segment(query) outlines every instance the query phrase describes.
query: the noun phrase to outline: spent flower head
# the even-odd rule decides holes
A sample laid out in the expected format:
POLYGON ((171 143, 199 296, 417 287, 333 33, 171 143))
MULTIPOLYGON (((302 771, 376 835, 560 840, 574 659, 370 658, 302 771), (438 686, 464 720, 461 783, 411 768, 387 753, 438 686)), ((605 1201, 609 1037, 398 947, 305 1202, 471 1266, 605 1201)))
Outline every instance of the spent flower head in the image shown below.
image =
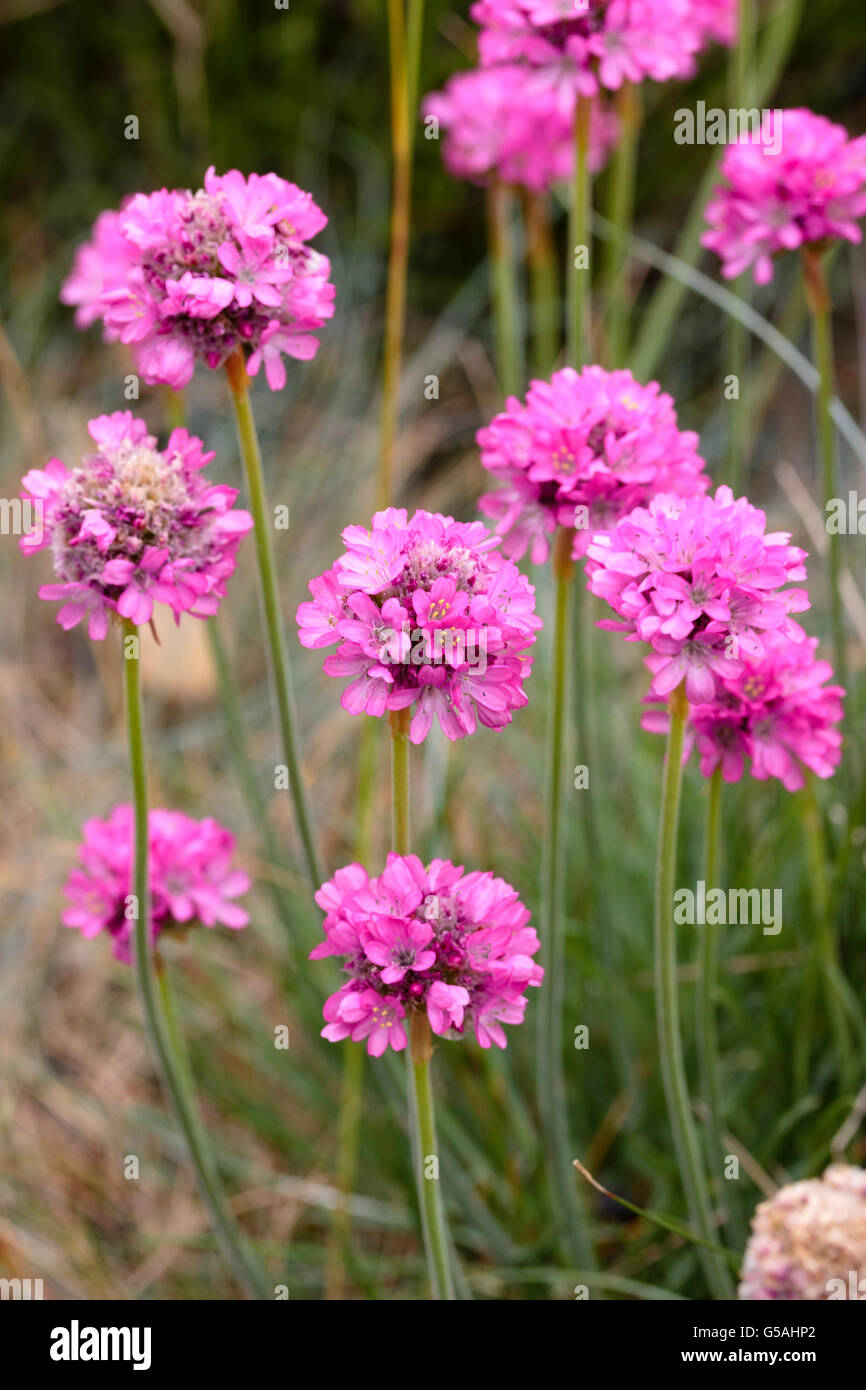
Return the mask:
POLYGON ((513 711, 528 703, 523 686, 533 659, 526 654, 542 624, 535 612, 534 586, 494 548, 500 543, 481 522, 461 523, 445 516, 418 510, 410 519, 404 509, 389 508, 374 515, 370 530, 354 525, 342 532, 346 550, 331 569, 310 583, 312 601, 300 604, 297 614, 301 644, 316 649, 338 644, 337 651, 324 660, 324 672, 332 677, 352 677, 340 699, 348 713, 381 716, 388 711, 411 709, 410 739, 421 743, 436 718, 449 739, 456 740, 474 732, 478 723, 499 730, 511 721, 513 711))
POLYGON ((757 1207, 746 1247, 738 1295, 744 1301, 822 1301, 848 1296, 852 1271, 857 1285, 866 1275, 866 1170, 851 1165, 837 1164, 828 1168, 821 1177, 790 1183, 757 1207))
POLYGON ((325 1003, 323 1036, 332 1041, 367 1039, 367 1052, 379 1057, 389 1045, 396 1051, 405 1049, 411 1014, 426 1014, 433 1033, 454 1039, 473 1034, 482 1048, 507 1046, 503 1025, 523 1022, 527 987, 541 984, 544 971, 532 960, 541 945, 515 889, 491 873, 467 872, 446 860, 434 859, 426 868, 418 857, 390 854, 383 874, 372 879, 359 863, 342 868, 315 895, 325 914, 325 940, 311 952, 311 958, 341 957, 347 980, 325 1003))
POLYGON ((211 483, 201 471, 215 455, 204 452, 201 440, 182 429, 174 430, 162 452, 144 422, 127 411, 98 417, 87 425, 96 448, 71 470, 55 457, 42 469, 31 469, 22 480, 25 493, 41 507, 42 526, 20 540, 21 551, 30 554, 49 547, 58 583, 40 586, 39 597, 62 602, 57 621, 67 630, 87 618, 90 638, 103 640, 111 611, 139 625, 150 621, 156 602, 169 606, 177 621, 183 611, 202 618, 215 614, 235 566, 238 544, 254 523, 248 512, 234 508, 238 489, 211 483))
MULTIPOLYGON (((154 942, 164 933, 183 932, 195 924, 241 929, 249 923, 249 914, 234 901, 250 889, 249 877, 233 865, 235 837, 211 817, 197 821, 178 811, 153 808, 148 816, 151 931, 154 942)), ((80 864, 71 871, 64 889, 69 905, 62 914, 63 925, 80 930, 87 939, 106 931, 114 940, 114 955, 123 962, 130 963, 135 915, 145 907, 131 904, 133 864, 134 815, 131 805, 117 805, 106 820, 94 818, 84 822, 79 856, 80 864)))

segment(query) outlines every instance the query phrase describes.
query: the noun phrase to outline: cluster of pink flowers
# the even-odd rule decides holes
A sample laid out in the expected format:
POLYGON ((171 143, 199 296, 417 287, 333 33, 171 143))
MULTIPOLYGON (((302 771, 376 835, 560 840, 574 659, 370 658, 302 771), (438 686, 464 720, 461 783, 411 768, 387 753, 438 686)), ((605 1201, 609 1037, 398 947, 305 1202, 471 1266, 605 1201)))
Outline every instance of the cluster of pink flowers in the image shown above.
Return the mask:
MULTIPOLYGON (((506 184, 525 187, 536 193, 546 190, 556 181, 570 179, 574 162, 574 94, 566 92, 564 100, 548 85, 539 81, 535 72, 522 64, 508 63, 454 75, 443 91, 427 96, 423 109, 425 116, 435 116, 447 134, 442 155, 450 174, 484 183, 493 175, 506 184)), ((603 167, 617 135, 617 120, 611 111, 596 103, 591 113, 589 165, 594 173, 603 167)))
POLYGON ((764 128, 727 147, 720 167, 725 183, 717 187, 706 214, 710 229, 702 237, 703 244, 721 257, 723 276, 734 279, 752 265, 755 282, 766 285, 773 277, 773 256, 838 237, 858 244, 862 235, 857 220, 866 214, 866 137, 850 140, 844 128, 804 108, 780 111, 781 130, 764 128))
POLYGON ((406 1024, 411 1013, 425 1013, 435 1034, 459 1039, 472 1030, 481 1048, 507 1046, 503 1024, 521 1023, 525 1011, 527 986, 540 984, 544 973, 532 958, 541 946, 535 930, 529 926, 530 914, 509 884, 489 873, 470 872, 438 858, 426 868, 416 856, 389 855, 384 873, 373 879, 356 863, 339 870, 315 895, 325 914, 325 941, 314 949, 310 958, 341 957, 349 980, 325 1002, 323 1036, 332 1041, 367 1039, 367 1052, 379 1057, 389 1045, 397 1052, 407 1047, 406 1024))
POLYGON ((852 1298, 863 1300, 866 1274, 866 1170, 851 1165, 837 1164, 827 1169, 821 1177, 790 1183, 757 1207, 745 1253, 738 1296, 743 1301, 827 1301, 852 1298))
MULTIPOLYGON (((688 730, 689 750, 696 742, 702 775, 709 777, 720 765, 725 782, 740 781, 748 760, 752 776, 759 780, 777 777, 788 791, 798 791, 805 783, 805 768, 824 780, 832 776, 841 758, 842 735, 838 726, 843 718, 843 687, 825 684, 834 676, 830 664, 816 658, 817 638, 794 642, 772 629, 762 636, 763 656, 742 655, 739 676, 718 679, 712 701, 690 705, 688 730)), ((669 720, 666 709, 649 708, 642 722, 651 732, 666 732, 669 720)))
POLYGON ((639 83, 648 78, 657 81, 689 78, 695 70, 695 54, 714 37, 730 43, 735 33, 736 0, 476 0, 469 13, 482 28, 480 50, 483 65, 521 60, 544 71, 547 81, 559 90, 569 87, 590 98, 601 88, 618 89, 624 82, 639 83))
POLYGON ((67 630, 87 617, 90 638, 104 639, 112 610, 139 625, 150 621, 155 603, 166 603, 178 620, 182 611, 204 618, 216 613, 228 578, 235 569, 237 546, 253 524, 250 514, 234 507, 238 489, 210 483, 200 471, 215 455, 204 452, 201 441, 183 429, 174 429, 164 451, 159 451, 144 422, 126 411, 91 419, 88 427, 96 449, 71 470, 54 457, 44 469, 33 469, 23 478, 23 488, 40 510, 41 524, 20 540, 21 549, 28 555, 49 546, 58 583, 40 586, 39 597, 63 602, 57 620, 67 630))
POLYGON ((598 626, 626 633, 626 640, 647 642, 652 650, 647 662, 654 674, 650 695, 665 697, 684 680, 688 701, 703 705, 724 694, 725 683, 743 674, 743 657, 764 658, 762 634, 772 631, 795 643, 804 640, 804 632, 788 615, 810 607, 806 590, 783 586, 805 578, 805 552, 791 544, 788 533, 766 533, 766 516, 743 498, 735 500, 729 487, 721 486, 714 495, 689 498, 662 494, 620 521, 611 532, 594 535, 587 553, 588 588, 617 612, 620 621, 604 620, 598 626))
MULTIPOLYGON (((210 817, 198 822, 178 811, 155 809, 149 813, 149 873, 152 940, 156 941, 163 932, 198 924, 239 929, 247 926, 249 915, 234 901, 250 889, 248 876, 233 866, 235 837, 210 817)), ((80 866, 73 869, 64 888, 70 905, 62 914, 63 925, 81 930, 86 939, 107 931, 114 940, 114 956, 129 964, 136 912, 130 900, 132 890, 134 817, 132 807, 125 804, 116 806, 107 820, 91 819, 85 822, 79 854, 80 866)))
POLYGON ((533 661, 526 653, 542 623, 534 607, 534 588, 512 563, 494 549, 500 543, 481 522, 459 523, 450 518, 420 510, 409 520, 406 510, 391 508, 374 514, 370 530, 355 525, 342 532, 346 550, 331 569, 308 585, 314 599, 300 605, 297 614, 301 643, 309 649, 339 644, 337 652, 324 660, 324 671, 332 677, 353 677, 340 702, 350 714, 384 715, 386 711, 414 708, 409 731, 413 743, 422 742, 435 716, 448 739, 457 740, 475 731, 477 722, 498 731, 512 720, 512 711, 528 703, 522 685, 533 661))
POLYGON ((239 348, 249 350, 248 373, 255 376, 263 362, 270 388, 280 389, 286 380, 282 354, 305 360, 315 356, 319 342, 311 333, 332 316, 334 293, 328 259, 307 244, 328 221, 310 195, 275 174, 244 176, 235 169, 219 177, 211 167, 200 190, 165 190, 131 196, 119 211, 100 214, 91 241, 80 249, 60 297, 76 307, 80 327, 101 319, 107 339, 131 345, 144 381, 181 388, 190 381, 197 360, 217 369, 239 348))
POLYGON ((677 492, 683 497, 701 493, 708 487, 696 433, 679 430, 673 401, 654 381, 644 387, 626 370, 608 372, 596 365, 578 372, 569 367, 555 373, 550 381, 532 381, 524 404, 512 396, 503 411, 477 434, 482 463, 504 486, 480 498, 480 511, 496 520, 506 553, 519 559, 528 549, 535 564, 547 559, 551 536, 559 525, 575 528, 575 557, 583 554, 594 532, 608 529, 627 513, 659 492, 677 492))

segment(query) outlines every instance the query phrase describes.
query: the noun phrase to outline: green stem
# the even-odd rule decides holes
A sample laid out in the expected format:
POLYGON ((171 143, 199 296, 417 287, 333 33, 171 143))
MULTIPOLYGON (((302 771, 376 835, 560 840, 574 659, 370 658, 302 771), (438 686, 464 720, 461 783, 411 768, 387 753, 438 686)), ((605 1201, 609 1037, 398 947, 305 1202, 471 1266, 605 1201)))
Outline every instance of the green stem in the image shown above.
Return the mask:
POLYGON ((377 488, 377 503, 380 508, 390 506, 393 488, 394 459, 399 419, 399 390, 402 368, 410 240, 412 148, 409 109, 410 84, 404 0, 387 0, 390 67, 390 111, 393 169, 389 252, 386 297, 379 470, 377 488))
POLYGON ((392 734, 391 745, 392 780, 392 850, 399 855, 408 855, 410 851, 410 765, 409 760, 410 744, 408 731, 409 725, 409 714, 405 709, 390 712, 389 720, 392 734))
MULTIPOLYGON (((664 769, 657 853, 654 916, 656 1003, 660 1060, 669 1117, 691 1223, 704 1240, 712 1241, 713 1229, 710 1200, 692 1113, 684 1065, 679 1016, 676 929, 673 913, 683 750, 687 704, 682 685, 673 692, 669 703, 670 725, 664 769)), ((733 1287, 724 1260, 702 1251, 702 1264, 714 1299, 733 1298, 733 1287)))
MULTIPOLYGON (((251 820, 260 833, 264 855, 271 864, 277 864, 283 854, 267 816, 267 802, 260 779, 249 756, 238 690, 223 638, 224 617, 222 612, 210 619, 205 626, 218 686, 220 706, 225 728, 225 745, 229 751, 239 789, 245 802, 251 820)), ((288 957, 291 961, 296 946, 307 949, 299 938, 299 921, 295 903, 285 888, 269 879, 267 887, 287 934, 288 957)), ((166 412, 171 428, 187 426, 184 393, 165 388, 166 412)), ((315 929, 320 933, 318 920, 315 929)))
MULTIPOLYGON (((744 454, 749 433, 748 397, 746 390, 749 339, 744 325, 739 319, 729 318, 726 325, 727 376, 737 377, 738 397, 727 402, 730 414, 730 431, 728 439, 728 466, 727 479, 735 496, 739 496, 746 476, 744 454)), ((753 0, 739 0, 737 38, 729 53, 728 66, 728 105, 731 110, 750 108, 754 55, 753 0)), ((747 303, 751 302, 751 277, 747 272, 734 283, 733 290, 747 303)))
MULTIPOLYGON (((432 1038, 426 1014, 414 1013, 410 1017, 410 1046, 408 1052, 408 1096, 409 1124, 413 1163, 415 1168, 424 1243, 433 1297, 437 1300, 455 1299, 450 1263, 447 1225, 439 1187, 439 1165, 430 1070, 432 1054, 432 1038)), ((392 736, 392 850, 403 856, 410 854, 410 771, 409 710, 399 710, 390 712, 389 720, 392 736)))
POLYGON ((289 785, 308 878, 313 892, 317 891, 323 880, 297 745, 296 721, 290 671, 289 656, 281 610, 271 531, 272 523, 266 496, 260 449, 250 399, 243 351, 239 349, 227 364, 227 373, 233 402, 242 462, 246 478, 248 497, 253 520, 260 586, 260 598, 281 736, 283 757, 288 771, 289 785))
MULTIPOLYGON (((696 998, 698 1009, 698 1030, 700 1067, 707 1110, 707 1143, 709 1158, 711 1193, 719 1190, 718 1174, 723 1150, 721 1134, 723 1121, 715 1004, 717 981, 718 932, 716 924, 707 922, 701 930, 699 982, 696 998)), ((708 790, 704 875, 707 892, 717 886, 721 809, 722 771, 720 763, 709 780, 708 790)))
POLYGON ((518 290, 513 231, 513 198, 511 190, 497 181, 488 189, 488 230, 495 345, 499 382, 502 393, 505 397, 519 393, 523 383, 522 355, 519 334, 518 290))
MULTIPOLYGON (((835 426, 830 412, 835 389, 835 374, 832 329, 832 308, 819 250, 806 247, 803 253, 804 281, 812 324, 813 360, 819 375, 819 384, 817 401, 818 427, 825 504, 838 496, 838 485, 835 426)), ((835 675, 841 684, 847 686, 847 660, 841 588, 841 536, 836 532, 828 535, 828 551, 831 615, 834 649, 835 675)))
POLYGON ((560 314, 557 260, 550 222, 550 196, 549 192, 535 193, 527 192, 525 199, 526 254, 529 271, 532 339, 532 371, 535 376, 546 379, 555 367, 560 345, 560 314))
POLYGON ((573 564, 571 557, 573 531, 562 526, 556 534, 553 559, 555 594, 550 709, 547 735, 546 814, 543 839, 540 914, 541 963, 545 973, 538 1014, 538 1087, 542 1126, 551 1174, 551 1186, 557 1229, 566 1240, 573 1259, 585 1267, 595 1263, 572 1170, 573 1155, 568 1132, 567 1100, 562 1057, 565 968, 565 793, 569 770, 566 755, 566 728, 569 642, 572 634, 573 564))
POLYGON ((637 154, 641 122, 641 101, 639 91, 633 84, 625 82, 616 94, 616 107, 620 123, 620 131, 611 171, 609 218, 615 235, 606 243, 604 277, 608 298, 608 351, 611 367, 622 368, 626 356, 630 304, 626 268, 627 241, 633 219, 637 154))
MULTIPOLYGON (((841 1081, 846 1088, 851 1086, 857 1073, 852 1051, 844 997, 839 984, 841 971, 835 934, 833 929, 831 897, 827 873, 827 851, 823 825, 812 774, 807 772, 801 799, 803 825, 809 868, 809 879, 816 930, 815 945, 837 1056, 841 1081)), ((807 967, 806 989, 808 990, 810 967, 807 967)))
MULTIPOLYGON (((742 322, 732 316, 726 322, 726 338, 727 376, 736 378, 737 388, 737 397, 726 400, 730 421, 727 457, 727 480, 736 498, 742 493, 744 473, 744 454, 748 432, 748 399, 746 389, 746 376, 748 345, 748 334, 742 322)), ((749 300, 749 278, 746 274, 735 283, 734 289, 744 299, 749 300)))
POLYGON ((407 0, 406 40, 407 60, 407 95, 408 101, 410 158, 414 152, 415 137, 418 123, 419 81, 421 53, 422 49, 425 5, 424 0, 407 0))
POLYGON ((137 985, 144 1013, 147 1032, 173 1105, 195 1170, 199 1190, 229 1262, 239 1281, 256 1299, 272 1298, 265 1274, 230 1216, 210 1146, 199 1114, 192 1083, 165 980, 162 986, 162 997, 169 1000, 169 1018, 164 1014, 156 981, 157 972, 150 930, 148 804, 142 708, 139 639, 137 627, 127 619, 122 619, 125 701, 134 811, 134 864, 132 888, 136 904, 134 957, 137 985))
POLYGON ((409 1067, 411 1091, 410 1114, 416 1126, 413 1145, 417 1174, 424 1240, 434 1300, 455 1301, 455 1295, 450 1264, 447 1233, 439 1181, 439 1164, 431 1076, 432 1040, 427 1015, 413 1014, 411 1020, 411 1033, 409 1067))
POLYGON ((591 279, 592 271, 590 226, 591 204, 591 179, 588 160, 590 123, 592 111, 592 99, 578 96, 576 100, 574 136, 575 150, 573 185, 569 217, 568 330, 568 354, 570 366, 580 369, 589 358, 589 308, 591 300, 591 279), (586 266, 577 264, 586 250, 586 266))
MULTIPOLYGON (((391 122, 394 165, 386 311, 379 477, 377 487, 377 504, 383 508, 391 503, 394 457, 399 420, 399 389, 402 364, 411 222, 411 178, 417 123, 419 75, 424 23, 424 0, 410 0, 404 17, 401 0, 389 0, 388 20, 391 73, 391 122)), ((364 1066, 362 1047, 349 1044, 344 1050, 343 1073, 338 1133, 338 1180, 345 1202, 335 1217, 335 1245, 330 1284, 331 1298, 341 1297, 351 1231, 348 1203, 357 1170, 364 1066)), ((358 768, 356 857, 361 863, 369 861, 373 821, 378 721, 368 718, 363 725, 358 768)))

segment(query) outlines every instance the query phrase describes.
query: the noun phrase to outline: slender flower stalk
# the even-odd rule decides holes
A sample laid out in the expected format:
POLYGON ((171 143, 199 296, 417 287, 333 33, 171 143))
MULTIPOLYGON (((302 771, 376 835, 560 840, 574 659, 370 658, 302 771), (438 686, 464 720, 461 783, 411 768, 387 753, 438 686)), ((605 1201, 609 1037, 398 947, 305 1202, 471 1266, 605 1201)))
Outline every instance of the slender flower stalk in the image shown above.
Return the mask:
POLYGON ((194 1167, 199 1188, 221 1244, 238 1280, 254 1298, 267 1299, 273 1296, 264 1273, 230 1215, 209 1142, 201 1120, 173 1012, 166 1018, 159 998, 169 999, 167 981, 158 986, 150 926, 148 803, 141 690, 141 662, 137 627, 130 619, 123 618, 125 703, 134 809, 134 863, 132 884, 137 910, 134 935, 134 959, 137 983, 149 1038, 171 1099, 194 1167))
POLYGON ((568 356, 570 365, 578 370, 590 357, 589 341, 592 261, 590 227, 592 187, 589 163, 590 126, 592 111, 592 98, 577 96, 574 133, 575 145, 574 176, 569 217, 569 258, 568 279, 569 301, 568 326, 568 356))
POLYGON ((532 348, 532 372, 535 377, 546 378, 553 372, 559 352, 560 342, 560 312, 557 261, 550 220, 550 195, 546 191, 538 192, 527 191, 524 198, 526 238, 526 254, 529 272, 530 291, 532 348))
POLYGON ((627 354, 629 314, 630 308, 626 270, 627 244, 633 221, 637 154, 642 118, 641 90, 630 82, 624 82, 616 95, 615 102, 619 123, 619 139, 611 165, 609 218, 614 234, 606 245, 604 278, 608 299, 608 355, 610 367, 624 367, 627 354))
POLYGON ((388 0, 388 24, 390 63, 390 98, 393 175, 388 272, 387 277, 382 406, 377 504, 380 508, 388 506, 392 498, 394 462, 399 414, 399 388, 403 356, 409 251, 411 230, 411 185, 410 82, 407 46, 405 0, 388 0))
MULTIPOLYGON (((278 859, 276 841, 265 816, 266 804, 258 776, 249 757, 241 712, 238 687, 220 627, 221 617, 215 614, 205 626, 230 753, 239 787, 253 821, 260 827, 265 851, 273 863, 278 859)), ((167 421, 172 428, 186 428, 188 423, 184 391, 165 387, 163 391, 167 421)), ((294 923, 288 921, 280 889, 276 888, 275 897, 283 920, 294 929, 294 923)))
MULTIPOLYGON (((426 1014, 412 1014, 410 1025, 410 1045, 407 1053, 410 1127, 424 1242, 433 1296, 435 1300, 455 1300, 448 1251, 447 1225, 440 1194, 434 1106, 430 1070, 432 1055, 432 1035, 426 1014), (432 1159, 434 1172, 429 1177, 427 1171, 432 1159)), ((394 853, 405 856, 410 853, 411 840, 410 819, 410 767, 409 710, 390 711, 392 763, 392 848, 394 853)))
POLYGON ((406 31, 407 77, 407 101, 409 120, 409 140, 410 162, 414 151, 419 99, 420 67, 423 39, 425 0, 407 0, 406 31))
POLYGON ((552 1187, 559 1229, 566 1234, 573 1258, 583 1267, 591 1267, 594 1261, 573 1178, 572 1155, 568 1129, 567 1100, 562 1057, 565 962, 565 790, 567 783, 567 723, 569 650, 573 627, 573 531, 562 525, 556 532, 552 564, 555 589, 555 611, 552 644, 551 698, 547 739, 546 795, 540 913, 541 962, 547 984, 542 994, 538 1017, 538 1089, 545 1146, 552 1168, 552 1187))
POLYGON ((410 718, 408 710, 393 710, 388 714, 391 731, 392 804, 392 848, 395 854, 409 855, 411 844, 410 813, 410 795, 409 732, 410 718))
POLYGON ((513 227, 514 203, 512 191, 497 179, 488 189, 488 236, 491 271, 491 282, 497 369, 502 394, 506 397, 517 394, 521 390, 523 372, 519 322, 519 297, 513 227))
MULTIPOLYGON (((838 496, 838 482, 835 426, 830 412, 835 389, 835 373, 832 328, 832 307, 820 250, 808 245, 803 251, 804 284, 812 325, 813 357, 819 376, 817 404, 819 441, 825 502, 838 496)), ((832 533, 828 538, 830 593, 835 673, 841 683, 847 686, 847 658, 841 588, 841 561, 840 534, 832 533)))
MULTIPOLYGON (((739 495, 745 480, 744 453, 749 435, 749 399, 746 388, 749 340, 745 325, 737 318, 728 316, 726 323, 726 343, 727 375, 737 379, 739 394, 735 400, 727 402, 730 412, 730 431, 728 441, 727 480, 735 495, 739 495)), ((738 0, 737 35, 729 52, 728 67, 728 109, 749 109, 752 105, 752 99, 755 29, 752 0, 738 0)), ((751 301, 750 278, 743 273, 735 284, 736 293, 747 303, 751 301)))
MULTIPOLYGON (((702 927, 699 969, 699 983, 696 995, 697 1011, 697 1032, 703 1092, 707 1111, 707 1141, 711 1193, 720 1189, 717 1180, 723 1150, 721 1135, 723 1119, 715 1006, 718 940, 717 924, 713 920, 702 927)), ((721 818, 722 766, 719 762, 708 782, 705 842, 704 881, 708 891, 717 886, 721 818)))
MULTIPOLYGON (((408 268, 411 231, 411 185, 425 0, 408 0, 408 11, 404 13, 402 0, 389 0, 388 9, 393 177, 389 260, 388 267, 377 505, 386 508, 392 501, 394 461, 399 421, 399 391, 403 357, 408 268)), ((343 1076, 338 1127, 338 1175, 344 1202, 335 1226, 339 1248, 332 1268, 331 1295, 338 1299, 350 1231, 350 1222, 347 1203, 357 1166, 363 1080, 363 1053, 361 1047, 349 1046, 344 1051, 343 1076)), ((361 736, 358 769, 356 851, 361 863, 368 859, 372 833, 378 729, 374 721, 365 721, 361 736)))
POLYGON ((456 1299, 450 1267, 447 1229, 440 1192, 434 1106, 431 1078, 432 1036, 428 1019, 424 1014, 412 1014, 408 1060, 411 1094, 410 1113, 416 1127, 413 1149, 417 1171, 424 1240, 434 1299, 452 1301, 456 1299), (428 1177, 427 1170, 432 1160, 438 1170, 428 1177))
POLYGON ((314 892, 322 879, 311 814, 308 805, 298 749, 288 650, 285 639, 271 534, 271 524, 265 488, 259 444, 249 393, 248 378, 243 354, 239 349, 225 364, 234 409, 241 455, 253 519, 260 584, 260 596, 281 737, 283 755, 288 772, 290 789, 307 872, 314 892))
MULTIPOLYGON (((710 1199, 692 1114, 683 1056, 679 1015, 676 932, 673 914, 684 736, 688 704, 682 683, 673 690, 669 702, 670 725, 664 769, 656 866, 654 927, 655 949, 655 986, 660 1059, 666 1101, 691 1222, 703 1239, 711 1242, 713 1231, 710 1199)), ((725 1262, 720 1257, 702 1249, 700 1258, 714 1298, 731 1299, 734 1289, 725 1262)))

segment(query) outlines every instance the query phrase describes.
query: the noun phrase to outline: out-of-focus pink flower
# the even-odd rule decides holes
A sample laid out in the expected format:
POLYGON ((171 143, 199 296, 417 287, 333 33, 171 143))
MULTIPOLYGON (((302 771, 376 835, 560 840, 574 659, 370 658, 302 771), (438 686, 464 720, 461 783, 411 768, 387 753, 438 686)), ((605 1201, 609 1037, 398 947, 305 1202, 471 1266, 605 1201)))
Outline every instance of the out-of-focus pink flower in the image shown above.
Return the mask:
POLYGON ((859 244, 862 235, 857 221, 866 214, 866 135, 850 140, 844 128, 804 108, 784 109, 758 133, 751 133, 727 147, 720 166, 724 183, 717 187, 706 211, 709 228, 701 242, 721 258, 723 276, 733 279, 752 266, 755 282, 766 285, 773 277, 773 257, 803 246, 840 238, 859 244))
POLYGON ((827 1168, 821 1177, 785 1184, 774 1196, 757 1205, 742 1267, 738 1298, 745 1301, 827 1301, 852 1298, 863 1300, 861 1280, 866 1269, 866 1170, 851 1165, 837 1164, 827 1168))
POLYGON ((551 85, 560 90, 566 85, 583 96, 594 96, 600 88, 617 89, 626 81, 686 79, 695 73, 695 54, 712 39, 731 42, 735 29, 735 0, 476 0, 469 13, 482 28, 478 46, 484 66, 520 60, 544 72, 551 85))
POLYGON ((654 382, 641 386, 627 370, 609 372, 591 365, 578 372, 569 367, 555 373, 549 382, 532 381, 524 404, 511 396, 504 411, 477 434, 482 463, 503 486, 479 499, 480 511, 496 520, 506 553, 519 559, 528 549, 533 563, 545 562, 556 525, 575 527, 575 557, 582 555, 593 533, 610 528, 621 517, 657 493, 675 491, 684 497, 702 492, 708 487, 696 433, 679 429, 673 400, 654 382))
MULTIPOLYGON (((483 183, 494 177, 507 184, 525 187, 536 193, 547 189, 556 181, 570 179, 574 162, 574 90, 566 89, 564 99, 530 67, 511 63, 460 73, 451 78, 443 91, 429 95, 423 104, 423 115, 436 117, 446 134, 442 156, 451 174, 483 183)), ((591 114, 589 163, 593 173, 603 168, 617 134, 616 116, 596 102, 591 114)))
MULTIPOLYGON (((239 930, 249 923, 249 914, 234 901, 250 888, 248 876, 233 866, 235 837, 211 817, 198 822, 177 811, 154 809, 149 812, 149 879, 151 898, 151 931, 154 942, 165 932, 198 924, 208 927, 220 925, 239 930)), ((134 818, 131 806, 125 804, 116 806, 107 820, 91 819, 84 823, 79 851, 80 866, 73 869, 63 890, 70 904, 62 914, 63 925, 78 929, 87 939, 105 931, 114 939, 114 956, 130 963, 136 908, 129 897, 132 893, 134 818)))
POLYGON ((608 533, 595 534, 587 551, 588 588, 612 607, 620 620, 603 620, 598 626, 623 632, 627 641, 644 641, 652 648, 647 663, 654 675, 650 696, 665 697, 684 680, 686 696, 692 704, 706 705, 725 689, 725 683, 742 675, 744 658, 762 659, 765 651, 763 635, 771 631, 790 641, 801 642, 806 634, 788 615, 810 607, 806 590, 784 588, 788 583, 805 579, 805 552, 791 544, 787 533, 767 533, 765 514, 723 486, 712 496, 685 498, 668 493, 655 497, 646 508, 637 508, 608 533))
POLYGON ((62 302, 77 305, 76 322, 83 327, 101 318, 106 338, 130 345, 145 381, 180 388, 189 382, 197 360, 217 369, 240 347, 250 351, 248 370, 254 375, 264 357, 270 388, 279 389, 286 379, 281 354, 305 360, 315 356, 319 341, 311 334, 333 315, 334 292, 328 259, 307 244, 328 221, 310 195, 275 174, 244 176, 235 169, 219 177, 211 167, 200 190, 166 190, 131 196, 119 211, 100 214, 91 241, 80 249, 61 292, 62 302))
MULTIPOLYGON (((107 288, 116 288, 132 270, 137 258, 135 248, 128 243, 119 228, 121 212, 108 210, 99 214, 93 228, 91 241, 80 247, 76 254, 71 272, 61 288, 60 297, 62 303, 76 307, 75 322, 79 328, 86 328, 102 317, 102 295, 107 288)), ((119 336, 106 330, 107 339, 119 336)))
POLYGON ((253 524, 250 514, 234 507, 238 489, 210 483, 201 470, 215 455, 204 452, 202 442, 183 428, 174 430, 162 452, 144 422, 126 411, 91 419, 88 427, 96 449, 71 470, 57 459, 24 475, 23 490, 42 507, 42 527, 19 541, 24 554, 50 547, 57 583, 41 586, 39 597, 62 602, 57 621, 67 630, 87 617, 90 638, 103 640, 112 610, 139 625, 150 621, 156 602, 168 605, 178 622, 182 611, 203 618, 216 614, 228 577, 233 573, 240 541, 253 524))
POLYGON ((688 0, 689 22, 693 25, 702 45, 714 41, 727 45, 733 44, 736 39, 738 30, 738 0, 688 0))
POLYGON ((478 723, 499 730, 511 721, 513 711, 528 703, 523 686, 533 659, 526 654, 542 624, 535 612, 533 587, 515 566, 494 548, 500 543, 481 522, 459 523, 451 518, 418 510, 410 520, 405 510, 391 508, 374 515, 370 531, 355 525, 342 532, 346 550, 332 569, 310 583, 312 601, 299 605, 297 617, 302 645, 316 649, 339 643, 336 653, 325 658, 325 674, 353 678, 340 699, 348 713, 381 716, 388 711, 413 708, 409 736, 416 744, 425 738, 435 717, 449 739, 456 740, 474 732, 478 723))
POLYGON ((348 980, 325 1003, 323 1036, 332 1041, 367 1039, 367 1052, 379 1057, 389 1045, 397 1052, 406 1048, 408 1021, 413 1013, 426 1013, 434 1034, 458 1039, 473 1031, 480 1047, 507 1046, 503 1023, 521 1023, 525 1011, 527 987, 541 984, 544 971, 532 960, 540 945, 536 932, 529 925, 530 915, 511 886, 491 873, 469 872, 437 858, 426 868, 416 856, 390 855, 382 875, 371 879, 359 863, 342 868, 315 895, 325 914, 323 942, 313 950, 310 958, 339 957, 348 980))
MULTIPOLYGON (((711 702, 690 705, 688 729, 689 747, 697 745, 702 775, 709 777, 720 765, 725 782, 740 781, 748 761, 752 777, 757 779, 778 778, 789 792, 803 787, 806 769, 823 779, 832 776, 841 759, 842 686, 826 684, 834 676, 830 664, 816 658, 817 638, 796 642, 772 630, 762 634, 763 656, 743 655, 738 676, 719 679, 711 702)), ((653 732, 666 732, 668 712, 649 700, 643 726, 653 732)))

